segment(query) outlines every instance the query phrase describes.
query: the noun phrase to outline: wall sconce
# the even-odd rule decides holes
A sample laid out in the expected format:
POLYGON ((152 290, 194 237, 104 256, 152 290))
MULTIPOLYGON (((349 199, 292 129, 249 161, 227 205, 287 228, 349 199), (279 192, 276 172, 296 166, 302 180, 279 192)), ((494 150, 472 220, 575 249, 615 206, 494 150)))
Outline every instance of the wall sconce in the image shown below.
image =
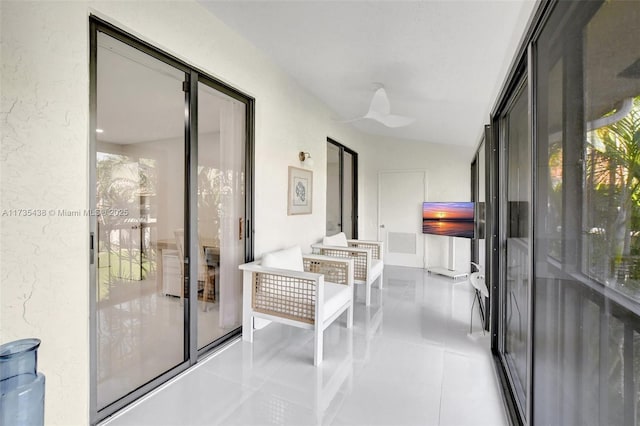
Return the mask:
POLYGON ((314 163, 312 158, 309 152, 306 152, 300 151, 298 156, 300 161, 304 163, 310 167, 313 166, 314 163))

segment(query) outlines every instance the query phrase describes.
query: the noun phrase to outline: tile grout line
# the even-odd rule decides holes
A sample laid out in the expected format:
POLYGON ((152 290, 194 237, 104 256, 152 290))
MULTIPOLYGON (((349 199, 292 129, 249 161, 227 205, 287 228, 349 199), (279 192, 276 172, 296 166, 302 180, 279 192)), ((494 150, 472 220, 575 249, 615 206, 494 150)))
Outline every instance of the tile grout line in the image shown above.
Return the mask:
POLYGON ((442 369, 441 380, 440 393, 440 397, 438 415, 438 425, 442 424, 441 423, 441 419, 443 400, 444 387, 445 363, 445 351, 442 351, 442 369))

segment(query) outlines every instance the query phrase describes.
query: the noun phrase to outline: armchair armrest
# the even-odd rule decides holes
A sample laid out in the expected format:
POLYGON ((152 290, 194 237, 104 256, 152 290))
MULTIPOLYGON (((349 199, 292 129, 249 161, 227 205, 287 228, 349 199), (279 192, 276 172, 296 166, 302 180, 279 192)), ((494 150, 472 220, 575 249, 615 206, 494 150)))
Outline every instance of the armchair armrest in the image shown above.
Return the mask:
POLYGON ((273 268, 269 267, 262 267, 259 260, 239 265, 239 269, 246 271, 254 272, 259 273, 267 273, 288 276, 295 278, 304 279, 316 280, 323 275, 322 274, 313 272, 303 272, 286 269, 273 268))
POLYGON ((370 248, 347 247, 331 246, 320 244, 313 244, 312 247, 315 253, 326 256, 342 258, 352 258, 354 262, 354 280, 366 281, 368 273, 371 267, 372 261, 372 252, 370 248))
POLYGON ((323 274, 325 277, 325 281, 331 282, 348 286, 353 286, 353 279, 354 261, 350 258, 339 258, 320 255, 303 255, 303 260, 305 271, 323 274))
POLYGON ((245 275, 245 296, 251 293, 251 307, 253 311, 304 322, 311 324, 315 324, 317 300, 323 300, 324 288, 323 290, 324 278, 322 274, 264 267, 260 265, 259 260, 239 266, 245 275), (248 281, 246 273, 251 275, 248 281), (250 288, 246 286, 249 282, 250 288))
POLYGON ((349 247, 368 248, 372 249, 372 255, 373 259, 383 260, 383 241, 365 240, 359 240, 351 239, 346 241, 349 245, 349 247))

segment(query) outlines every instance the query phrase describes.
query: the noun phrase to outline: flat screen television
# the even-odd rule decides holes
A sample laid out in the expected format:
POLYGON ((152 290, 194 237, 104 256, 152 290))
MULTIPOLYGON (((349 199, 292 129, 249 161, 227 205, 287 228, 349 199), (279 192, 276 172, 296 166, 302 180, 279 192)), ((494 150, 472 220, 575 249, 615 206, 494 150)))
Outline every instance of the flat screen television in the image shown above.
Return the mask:
POLYGON ((430 234, 455 237, 474 238, 475 222, 475 207, 473 202, 423 202, 423 234, 430 234))

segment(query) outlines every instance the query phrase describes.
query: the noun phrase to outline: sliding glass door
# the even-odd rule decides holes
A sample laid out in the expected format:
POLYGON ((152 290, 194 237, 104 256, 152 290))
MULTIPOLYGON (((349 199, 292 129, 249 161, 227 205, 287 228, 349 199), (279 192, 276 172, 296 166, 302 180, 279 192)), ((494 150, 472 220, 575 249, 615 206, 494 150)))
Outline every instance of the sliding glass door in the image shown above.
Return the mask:
MULTIPOLYGON (((493 341, 492 347, 514 423, 537 425, 640 425, 640 46, 640 2, 614 0, 584 2, 543 1, 492 118, 491 147, 499 170, 488 195, 497 202, 491 207, 491 239, 487 247, 489 253, 497 253, 496 262, 491 268, 493 341)), ((487 171, 495 177, 496 173, 491 166, 487 171)))
POLYGON ((327 138, 327 182, 326 205, 326 235, 333 235, 339 232, 344 232, 348 238, 357 238, 358 220, 357 205, 357 153, 329 138, 327 138))
POLYGON ((183 246, 183 236, 175 231, 184 227, 185 183, 185 134, 184 111, 186 99, 182 89, 185 73, 103 33, 98 33, 97 81, 96 178, 96 220, 95 251, 97 266, 97 394, 98 407, 104 407, 188 359, 185 349, 185 293, 180 279, 181 269, 176 245, 183 246))
POLYGON ((522 80, 500 121, 503 190, 502 195, 504 202, 501 210, 503 243, 501 254, 504 260, 501 272, 502 283, 500 296, 501 308, 501 337, 499 347, 500 353, 503 358, 511 384, 515 392, 517 405, 522 415, 525 415, 528 396, 529 341, 529 324, 530 282, 529 278, 530 248, 529 209, 531 205, 531 148, 529 126, 527 80, 522 80))
POLYGON ((246 121, 245 104, 214 89, 204 80, 198 83, 198 118, 197 214, 198 242, 198 280, 204 292, 198 310, 198 349, 203 348, 241 325, 242 298, 241 271, 237 268, 245 259, 244 241, 245 197, 245 185, 244 167, 246 136, 246 121))
POLYGON ((534 234, 536 247, 535 338, 533 342, 534 372, 535 424, 589 424, 640 425, 640 68, 640 2, 613 0, 580 5, 560 4, 556 6, 537 43, 538 111, 537 179, 535 189, 539 199, 534 234), (555 30, 561 25, 565 28, 561 33, 555 30))
POLYGON ((92 221, 91 249, 93 286, 92 320, 92 422, 105 417, 197 362, 198 356, 240 332, 242 309, 242 282, 238 266, 251 257, 251 233, 247 226, 250 213, 250 130, 252 101, 234 90, 104 23, 92 19, 92 128, 92 208, 88 213, 92 221))

